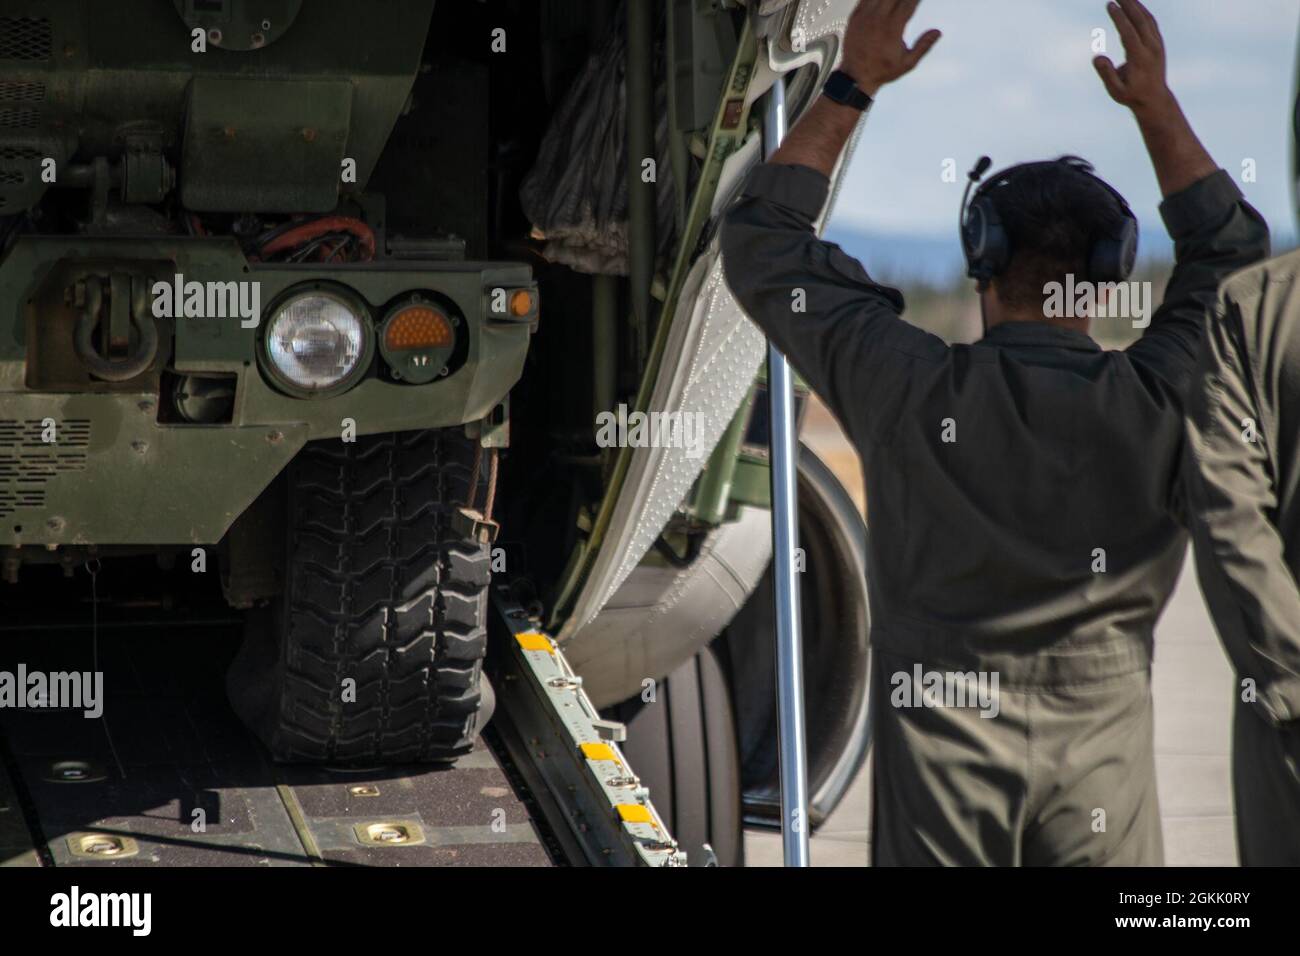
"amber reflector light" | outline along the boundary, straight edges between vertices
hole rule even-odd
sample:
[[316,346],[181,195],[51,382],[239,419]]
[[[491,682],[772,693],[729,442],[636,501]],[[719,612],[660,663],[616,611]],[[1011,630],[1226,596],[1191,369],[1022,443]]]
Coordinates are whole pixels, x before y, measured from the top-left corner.
[[513,315],[517,317],[522,317],[527,315],[533,310],[534,304],[534,300],[531,291],[527,290],[517,290],[512,295],[510,301],[510,310]]
[[448,346],[452,344],[453,336],[450,324],[445,316],[437,310],[425,305],[411,305],[400,310],[387,322],[384,335],[386,348],[390,350],[406,350]]

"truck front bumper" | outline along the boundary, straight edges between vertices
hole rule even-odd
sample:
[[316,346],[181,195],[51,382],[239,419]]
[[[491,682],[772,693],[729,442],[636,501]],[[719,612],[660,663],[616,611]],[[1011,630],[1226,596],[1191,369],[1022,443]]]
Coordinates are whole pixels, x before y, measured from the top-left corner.
[[[231,239],[97,239],[25,237],[15,243],[0,269],[0,546],[213,544],[309,440],[449,426],[482,419],[504,398],[521,373],[534,317],[523,320],[494,313],[493,294],[504,288],[533,288],[529,267],[508,263],[382,261],[336,266],[249,263]],[[372,336],[386,309],[412,292],[435,296],[458,320],[458,357],[446,374],[427,384],[414,385],[390,375],[372,349],[372,371],[343,393],[309,398],[290,396],[270,382],[259,353],[264,329],[277,300],[315,282],[344,288],[364,305]],[[192,316],[160,321],[158,357],[147,372],[120,384],[98,381],[76,365],[72,343],[78,312],[71,289],[81,280],[125,275],[150,283],[183,275],[186,282],[257,282],[264,310],[256,328],[234,317]],[[214,424],[183,423],[166,414],[168,376],[225,376],[235,389],[229,420]]]

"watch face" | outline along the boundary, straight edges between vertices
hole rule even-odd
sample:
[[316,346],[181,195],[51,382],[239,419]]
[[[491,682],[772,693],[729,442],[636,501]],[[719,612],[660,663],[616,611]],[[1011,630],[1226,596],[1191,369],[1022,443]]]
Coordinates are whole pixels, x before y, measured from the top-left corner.
[[870,101],[866,94],[859,90],[851,76],[837,69],[829,77],[823,88],[826,95],[836,102],[862,110]]
[[825,85],[825,92],[833,99],[840,102],[844,102],[854,90],[855,84],[849,76],[837,70],[832,73]]

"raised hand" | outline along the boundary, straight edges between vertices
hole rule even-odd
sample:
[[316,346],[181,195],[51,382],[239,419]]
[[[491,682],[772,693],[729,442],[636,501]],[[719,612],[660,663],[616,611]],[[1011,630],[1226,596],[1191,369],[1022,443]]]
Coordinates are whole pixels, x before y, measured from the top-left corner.
[[841,67],[865,93],[873,96],[881,86],[899,78],[912,70],[937,42],[942,34],[937,30],[928,30],[909,48],[903,39],[903,32],[921,0],[860,0],[847,22]]
[[1092,61],[1110,96],[1117,102],[1131,109],[1148,150],[1163,195],[1169,197],[1216,171],[1217,166],[1198,138],[1166,82],[1166,57],[1164,43],[1154,16],[1137,0],[1120,0],[1108,4],[1108,10],[1120,34],[1126,54],[1126,62],[1117,69],[1108,57],[1098,56]]
[[1120,35],[1126,56],[1126,62],[1117,68],[1107,56],[1094,57],[1093,63],[1109,95],[1117,102],[1140,114],[1169,108],[1174,98],[1166,83],[1166,57],[1164,43],[1155,17],[1137,0],[1121,0],[1107,4],[1107,9]]

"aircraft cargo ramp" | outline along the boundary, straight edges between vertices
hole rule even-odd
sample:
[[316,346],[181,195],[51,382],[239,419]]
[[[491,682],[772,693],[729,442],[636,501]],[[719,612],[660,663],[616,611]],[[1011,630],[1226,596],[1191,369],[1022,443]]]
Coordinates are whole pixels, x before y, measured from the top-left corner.
[[237,618],[179,622],[165,613],[99,622],[96,642],[82,606],[32,622],[2,620],[4,669],[12,672],[20,661],[28,672],[91,671],[104,672],[103,718],[87,719],[81,711],[0,707],[0,866],[453,866],[678,865],[685,862],[616,745],[619,728],[600,721],[551,639],[498,594],[494,603],[488,670],[497,694],[496,714],[473,750],[454,765],[359,769],[273,765],[227,706],[222,679],[238,638]]

